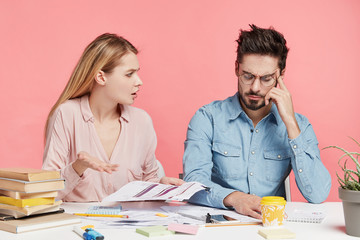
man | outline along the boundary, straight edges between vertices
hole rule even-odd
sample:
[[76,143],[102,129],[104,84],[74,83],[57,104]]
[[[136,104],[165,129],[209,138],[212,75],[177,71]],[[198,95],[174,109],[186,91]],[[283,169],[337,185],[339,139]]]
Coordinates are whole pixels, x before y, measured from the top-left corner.
[[272,28],[264,29],[250,24],[251,30],[247,31],[242,30],[238,40],[237,59],[235,63],[235,73],[238,78],[238,92],[233,96],[223,101],[216,101],[204,106],[198,110],[189,123],[183,160],[185,177],[185,181],[198,181],[208,186],[211,190],[198,192],[189,200],[194,203],[220,208],[233,208],[239,213],[260,219],[260,201],[262,196],[285,196],[284,181],[293,168],[297,185],[302,194],[309,202],[319,203],[325,200],[329,193],[331,185],[331,178],[327,170],[321,162],[317,139],[312,127],[307,118],[294,112],[291,96],[283,81],[288,50],[284,36]]

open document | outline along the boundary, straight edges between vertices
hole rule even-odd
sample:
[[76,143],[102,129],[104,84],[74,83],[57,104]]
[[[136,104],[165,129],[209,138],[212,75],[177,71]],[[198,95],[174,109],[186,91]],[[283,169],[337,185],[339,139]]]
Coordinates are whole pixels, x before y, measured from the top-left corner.
[[133,201],[156,200],[173,200],[180,201],[187,200],[198,191],[208,189],[200,183],[196,182],[186,182],[180,186],[168,185],[158,183],[138,181],[134,181],[127,184],[121,188],[116,192],[103,199],[103,202],[122,201]]

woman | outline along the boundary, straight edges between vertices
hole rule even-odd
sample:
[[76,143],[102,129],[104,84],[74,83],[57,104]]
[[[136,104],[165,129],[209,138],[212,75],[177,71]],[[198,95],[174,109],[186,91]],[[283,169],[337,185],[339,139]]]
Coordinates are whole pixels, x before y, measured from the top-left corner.
[[100,201],[108,195],[114,192],[127,183],[136,180],[157,182],[168,184],[180,185],[184,182],[180,179],[165,177],[158,179],[157,174],[158,168],[155,157],[156,137],[150,116],[143,110],[130,106],[136,97],[142,82],[138,75],[139,67],[137,56],[138,51],[132,44],[125,39],[114,34],[102,34],[87,46],[73,72],[64,90],[49,114],[46,125],[46,142],[43,160],[43,168],[51,170],[61,170],[61,175],[66,181],[66,188],[59,192],[58,198],[64,201],[86,202],[91,201]]

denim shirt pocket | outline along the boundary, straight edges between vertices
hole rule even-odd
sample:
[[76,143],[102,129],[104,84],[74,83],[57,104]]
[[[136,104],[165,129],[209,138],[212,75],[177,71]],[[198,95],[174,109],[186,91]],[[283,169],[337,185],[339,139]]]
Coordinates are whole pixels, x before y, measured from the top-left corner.
[[264,150],[264,155],[266,171],[266,180],[269,181],[274,182],[278,182],[282,181],[286,178],[287,172],[290,166],[290,161],[292,154],[290,150],[291,149],[267,149],[269,150]]
[[241,156],[241,146],[235,146],[230,144],[218,142],[214,142],[212,146],[213,158],[213,174],[215,174],[217,178],[224,179],[222,180],[229,179],[240,179],[242,174],[240,170],[245,168],[241,166],[242,159]]

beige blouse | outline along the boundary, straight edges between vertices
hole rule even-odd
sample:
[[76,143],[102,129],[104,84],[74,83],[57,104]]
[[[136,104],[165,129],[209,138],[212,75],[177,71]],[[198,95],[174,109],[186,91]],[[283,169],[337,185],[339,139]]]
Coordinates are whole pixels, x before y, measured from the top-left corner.
[[[97,134],[94,124],[94,118],[89,105],[89,98],[86,94],[84,97],[69,100],[59,106],[50,119],[48,128],[46,134],[46,142],[43,160],[43,169],[56,170],[60,170],[62,178],[65,178],[65,189],[59,192],[58,199],[65,201],[81,202],[94,201],[101,201],[103,198],[116,191],[128,182],[137,180],[159,182],[157,175],[158,167],[156,161],[155,152],[157,141],[151,118],[145,111],[137,108],[125,105],[121,105],[121,114],[120,121],[122,126],[120,135],[118,139],[110,159],[108,157]],[[105,162],[115,164],[119,164],[119,170],[110,174],[103,172],[99,172],[88,168],[80,178],[72,167],[72,163],[76,160],[77,155],[80,151],[84,151],[97,158]]]

